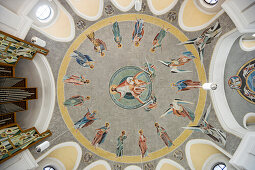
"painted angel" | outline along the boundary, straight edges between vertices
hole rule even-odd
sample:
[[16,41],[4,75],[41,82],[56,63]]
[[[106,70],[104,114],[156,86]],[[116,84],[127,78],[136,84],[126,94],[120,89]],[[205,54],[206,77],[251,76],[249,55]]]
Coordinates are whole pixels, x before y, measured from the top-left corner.
[[147,59],[146,62],[147,63],[145,63],[143,68],[141,68],[142,70],[150,76],[151,80],[153,80],[155,78],[156,74],[155,75],[156,70],[156,66],[154,64],[148,63]]
[[156,108],[157,106],[157,98],[153,95],[151,95],[150,99],[142,106],[145,110],[146,111],[148,112],[151,111],[151,110]]
[[75,58],[77,63],[82,66],[84,67],[88,67],[92,69],[94,68],[94,65],[93,64],[95,63],[91,58],[90,56],[82,54],[82,53],[76,50],[75,49],[71,55],[71,57]]
[[188,108],[183,106],[182,104],[193,104],[193,103],[186,101],[184,101],[180,99],[174,99],[172,103],[170,104],[170,108],[168,109],[167,110],[162,116],[161,114],[161,118],[165,116],[173,113],[175,115],[179,117],[179,116],[186,117],[187,117],[193,122],[195,118],[195,114]]
[[85,99],[83,96],[77,95],[78,96],[73,96],[65,101],[63,104],[67,107],[70,106],[78,106],[83,105],[83,104],[85,101],[90,99],[90,98],[88,95]]
[[81,75],[81,76],[72,75],[70,76],[66,76],[66,74],[63,78],[63,81],[66,83],[77,85],[84,85],[89,83],[90,82],[89,80],[84,78],[85,77]]
[[171,86],[173,87],[177,87],[178,89],[177,93],[181,91],[185,91],[196,88],[200,88],[201,86],[201,82],[197,81],[187,80],[181,80],[175,83],[172,83]]
[[87,35],[88,39],[92,42],[94,46],[94,50],[99,53],[100,53],[102,57],[106,54],[102,51],[107,50],[107,48],[105,42],[100,39],[95,39],[95,34],[96,33],[92,32],[91,33]]
[[178,69],[178,67],[182,66],[187,63],[191,61],[191,60],[195,58],[195,56],[189,51],[185,51],[187,52],[183,52],[181,56],[177,59],[171,59],[171,61],[167,61],[157,60],[160,62],[171,69],[171,73],[177,73],[192,72],[190,71]]
[[208,28],[197,38],[191,39],[185,42],[182,42],[176,45],[192,44],[196,45],[196,46],[198,50],[201,62],[202,64],[203,62],[203,58],[205,45],[211,43],[211,42],[214,38],[219,36],[222,32],[222,30],[219,21],[217,21],[214,25]]
[[110,128],[109,126],[111,125],[109,123],[105,123],[105,126],[102,127],[98,129],[97,130],[96,128],[97,132],[91,144],[96,147],[98,145],[103,143],[107,135],[108,131]]
[[89,126],[90,125],[96,120],[95,115],[96,115],[96,111],[90,112],[89,108],[87,112],[84,116],[84,117],[75,123],[74,124],[74,128],[77,129],[78,129]]
[[208,122],[209,115],[211,111],[211,103],[207,109],[207,110],[202,119],[202,123],[201,121],[200,125],[187,127],[182,127],[185,129],[191,130],[204,133],[205,134],[215,141],[215,142],[219,142],[223,144],[224,146],[226,143],[226,133],[219,129],[215,128],[211,125]]

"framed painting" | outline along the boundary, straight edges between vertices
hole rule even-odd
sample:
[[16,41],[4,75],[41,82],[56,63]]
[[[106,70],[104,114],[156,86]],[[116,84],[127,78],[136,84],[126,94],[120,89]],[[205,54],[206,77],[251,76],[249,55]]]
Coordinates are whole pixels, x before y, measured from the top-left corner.
[[10,65],[14,65],[15,66],[17,62],[21,57],[24,58],[32,60],[36,53],[40,53],[44,55],[47,55],[49,51],[48,50],[36,45],[11,35],[4,32],[0,31],[0,64]]
[[49,130],[46,131],[40,134],[35,127],[33,127],[29,129],[23,131],[17,123],[13,123],[3,127],[0,127],[0,164],[5,161],[9,159],[19,153],[30,147],[44,139],[52,135],[51,131]]

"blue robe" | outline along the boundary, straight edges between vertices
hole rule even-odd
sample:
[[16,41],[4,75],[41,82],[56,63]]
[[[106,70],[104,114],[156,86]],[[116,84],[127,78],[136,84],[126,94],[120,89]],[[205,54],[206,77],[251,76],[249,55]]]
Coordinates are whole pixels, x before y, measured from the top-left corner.
[[82,54],[82,53],[76,50],[75,49],[74,53],[78,54],[76,55],[71,56],[75,58],[77,63],[82,66],[85,67],[90,67],[89,62],[93,61],[90,56]]
[[187,80],[182,80],[178,81],[177,83],[175,83],[178,88],[178,91],[186,88],[187,86],[188,85],[184,82]]
[[[83,118],[78,121],[74,124],[74,128],[76,129],[83,128],[81,127],[86,126],[87,123],[89,125],[94,122],[95,119],[96,121],[96,118],[92,118],[95,116],[95,113],[91,113],[88,111]],[[87,117],[86,117],[89,113],[89,117],[94,119],[91,120],[87,119]]]
[[137,34],[137,36],[140,40],[143,36],[143,31],[144,23],[142,19],[138,20],[137,20],[135,24],[135,28],[132,38],[133,41],[134,39],[134,38]]

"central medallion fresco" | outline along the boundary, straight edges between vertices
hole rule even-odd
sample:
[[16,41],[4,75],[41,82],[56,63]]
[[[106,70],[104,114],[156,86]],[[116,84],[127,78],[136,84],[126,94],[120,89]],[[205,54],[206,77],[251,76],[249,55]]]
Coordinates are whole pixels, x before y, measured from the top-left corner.
[[114,103],[120,107],[126,109],[135,109],[140,107],[144,105],[150,98],[152,90],[152,84],[150,78],[148,74],[138,67],[132,66],[128,66],[121,68],[115,72],[111,78],[109,85],[110,89],[110,95]]
[[229,87],[238,91],[239,94],[246,100],[251,103],[255,104],[255,59],[252,59],[242,66],[238,72],[237,75],[231,76],[228,82]]

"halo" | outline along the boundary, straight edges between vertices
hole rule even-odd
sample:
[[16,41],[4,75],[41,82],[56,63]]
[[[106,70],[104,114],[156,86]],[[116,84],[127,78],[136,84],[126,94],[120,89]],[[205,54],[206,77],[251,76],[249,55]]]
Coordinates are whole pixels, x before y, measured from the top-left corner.
[[109,90],[111,94],[117,94],[117,92],[115,91],[113,91],[110,89],[115,88],[118,86],[116,85],[111,85]]
[[122,48],[122,44],[118,44],[118,48]]
[[140,47],[138,46],[140,45],[138,41],[136,41],[135,44],[136,47]]
[[93,69],[94,67],[94,65],[92,64],[88,66],[91,68],[89,69]]

